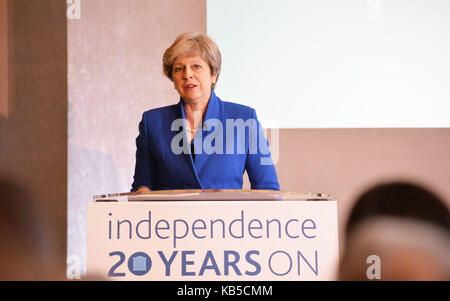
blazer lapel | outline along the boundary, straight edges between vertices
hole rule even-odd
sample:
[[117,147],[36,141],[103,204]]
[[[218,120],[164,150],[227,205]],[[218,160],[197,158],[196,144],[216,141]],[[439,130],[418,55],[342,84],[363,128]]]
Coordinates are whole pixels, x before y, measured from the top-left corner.
[[[195,176],[196,180],[199,184],[202,189],[203,187],[196,169],[195,163],[191,154],[191,150],[190,146],[185,150],[189,153],[183,154],[181,155],[185,157],[185,161]],[[178,104],[180,114],[183,121],[183,128],[184,140],[189,146],[189,141],[187,136],[186,125],[186,117],[183,102],[181,98]]]
[[[223,128],[217,128],[221,126],[225,126],[221,120],[222,112],[221,103],[220,99],[216,96],[213,90],[211,88],[211,95],[205,115],[202,127],[202,131],[197,134],[194,139],[194,147],[196,152],[194,165],[197,173],[201,180],[202,171],[207,161],[213,159],[214,154],[212,154],[211,143],[214,139],[220,139],[220,143],[223,145],[220,148],[224,147],[223,142],[223,137],[221,138],[221,134],[223,136],[224,130]],[[217,140],[214,142],[218,143]]]

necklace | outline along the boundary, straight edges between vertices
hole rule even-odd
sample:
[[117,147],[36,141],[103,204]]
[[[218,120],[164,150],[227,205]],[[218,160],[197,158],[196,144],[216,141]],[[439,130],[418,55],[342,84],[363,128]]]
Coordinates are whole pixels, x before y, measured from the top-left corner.
[[199,127],[192,129],[187,125],[186,126],[187,131],[191,132],[192,133],[197,133],[200,129],[200,127]]

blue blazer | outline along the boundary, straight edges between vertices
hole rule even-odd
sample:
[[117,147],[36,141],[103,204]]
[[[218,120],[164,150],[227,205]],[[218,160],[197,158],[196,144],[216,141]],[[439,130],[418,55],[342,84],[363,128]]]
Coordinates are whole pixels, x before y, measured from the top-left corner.
[[277,176],[266,139],[254,109],[240,104],[222,101],[212,90],[210,100],[208,104],[202,128],[195,136],[193,140],[194,150],[194,157],[191,153],[191,147],[184,129],[186,124],[184,107],[181,98],[178,104],[154,109],[144,112],[139,127],[139,134],[135,141],[137,147],[134,180],[131,191],[135,191],[144,185],[153,190],[186,189],[242,189],[244,171],[247,170],[252,189],[280,190]]

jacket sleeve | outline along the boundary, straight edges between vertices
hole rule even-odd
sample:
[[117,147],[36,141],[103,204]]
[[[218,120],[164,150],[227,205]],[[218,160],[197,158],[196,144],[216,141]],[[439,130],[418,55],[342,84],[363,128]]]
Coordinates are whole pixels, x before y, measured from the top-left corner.
[[251,114],[253,122],[254,121],[250,127],[249,132],[249,150],[247,154],[245,166],[247,171],[252,189],[276,190],[280,190],[278,179],[274,164],[271,155],[268,142],[264,135],[264,131],[257,118],[256,112],[253,108]]
[[155,185],[154,180],[156,177],[156,166],[155,161],[151,153],[151,148],[149,144],[149,135],[147,127],[147,120],[146,115],[147,114],[143,113],[142,119],[139,125],[139,134],[136,140],[136,163],[135,168],[134,179],[131,191],[133,192],[144,186],[148,187],[151,190],[153,190]]

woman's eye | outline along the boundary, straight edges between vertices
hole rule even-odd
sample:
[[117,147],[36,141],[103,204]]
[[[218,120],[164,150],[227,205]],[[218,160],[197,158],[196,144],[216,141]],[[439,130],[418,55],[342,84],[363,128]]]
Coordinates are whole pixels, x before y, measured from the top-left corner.
[[173,70],[176,72],[178,72],[182,70],[182,68],[181,67],[177,67]]
[[194,68],[199,69],[203,66],[199,65],[195,64],[197,65],[194,65]]

